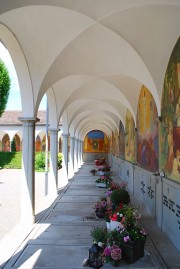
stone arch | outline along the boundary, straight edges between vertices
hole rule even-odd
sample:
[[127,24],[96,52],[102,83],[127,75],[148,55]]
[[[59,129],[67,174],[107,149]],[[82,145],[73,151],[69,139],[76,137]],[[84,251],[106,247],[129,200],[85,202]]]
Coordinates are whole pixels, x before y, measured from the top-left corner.
[[32,92],[32,88],[31,79],[28,67],[25,56],[19,43],[14,34],[5,25],[1,24],[0,25],[0,40],[8,50],[11,57],[13,61],[16,71],[18,79],[20,89],[22,105],[22,114],[26,116],[34,116],[34,98]]
[[10,138],[8,134],[7,133],[3,136],[2,141],[2,151],[6,152],[10,152],[11,148],[10,147]]

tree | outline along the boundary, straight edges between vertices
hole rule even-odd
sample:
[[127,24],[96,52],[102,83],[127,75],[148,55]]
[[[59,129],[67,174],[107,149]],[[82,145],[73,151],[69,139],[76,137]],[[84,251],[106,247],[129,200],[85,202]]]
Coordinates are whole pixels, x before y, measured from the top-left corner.
[[11,150],[12,152],[16,152],[16,142],[15,137],[14,137],[11,143]]
[[7,103],[9,95],[11,82],[10,79],[10,77],[7,69],[3,61],[0,58],[0,118],[6,108]]

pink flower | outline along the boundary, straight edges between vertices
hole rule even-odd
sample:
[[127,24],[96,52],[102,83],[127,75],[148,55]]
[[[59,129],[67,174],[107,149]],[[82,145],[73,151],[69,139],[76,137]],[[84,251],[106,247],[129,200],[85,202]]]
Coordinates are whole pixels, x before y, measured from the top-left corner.
[[122,258],[122,254],[120,253],[122,253],[120,248],[116,245],[113,245],[111,248],[111,258],[114,260],[120,260]]
[[106,247],[104,250],[103,255],[106,256],[110,256],[111,254],[111,248],[110,247]]
[[127,237],[124,237],[124,242],[128,242],[126,241],[130,240],[129,236],[125,236]]

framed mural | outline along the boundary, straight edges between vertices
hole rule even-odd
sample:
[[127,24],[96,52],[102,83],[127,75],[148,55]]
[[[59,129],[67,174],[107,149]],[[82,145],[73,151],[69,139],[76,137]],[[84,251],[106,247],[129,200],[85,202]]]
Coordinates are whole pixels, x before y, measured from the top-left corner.
[[121,159],[124,159],[125,157],[125,143],[124,145],[125,138],[124,127],[122,121],[120,121],[119,128],[119,155]]
[[84,142],[84,151],[87,152],[93,152],[91,153],[98,152],[108,152],[108,139],[106,135],[101,131],[97,130],[91,130],[86,136]]
[[156,120],[158,117],[157,108],[153,97],[149,90],[144,86],[143,86],[140,93],[138,105],[137,118],[137,161],[139,166],[143,168],[152,172],[160,171],[159,170],[159,154],[158,133],[158,126],[156,122]]
[[126,118],[125,135],[125,159],[130,162],[135,163],[136,161],[136,151],[135,142],[136,144],[135,137],[135,125],[133,117],[130,111],[128,110],[127,109]]
[[119,158],[119,133],[116,129],[115,131],[112,131],[110,141],[110,152],[114,155],[118,156]]
[[164,82],[164,87],[162,97],[162,107],[161,105],[162,112],[161,135],[160,140],[161,148],[160,165],[160,169],[165,172],[166,176],[176,181],[180,182],[180,37],[175,46],[170,58],[166,72]]

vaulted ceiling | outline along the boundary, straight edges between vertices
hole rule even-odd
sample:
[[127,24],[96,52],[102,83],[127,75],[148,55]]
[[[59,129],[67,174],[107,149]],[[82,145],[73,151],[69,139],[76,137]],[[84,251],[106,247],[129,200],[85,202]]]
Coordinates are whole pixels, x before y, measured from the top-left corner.
[[83,137],[89,130],[99,129],[108,134],[113,130],[118,129],[120,119],[124,125],[127,109],[131,111],[136,125],[136,116],[139,94],[144,84],[154,96],[159,116],[161,112],[161,98],[165,73],[171,53],[180,33],[180,0],[65,0],[15,0],[0,1],[0,39],[8,49],[14,62],[19,81],[22,101],[23,116],[36,116],[37,110],[43,96],[47,92],[49,106],[51,127],[56,128],[61,116],[63,120],[64,132],[69,132],[73,135]]

